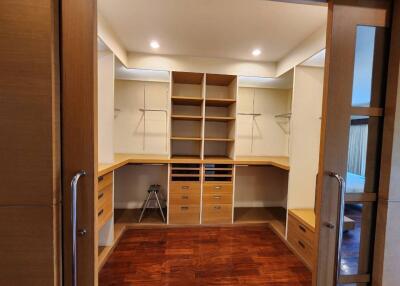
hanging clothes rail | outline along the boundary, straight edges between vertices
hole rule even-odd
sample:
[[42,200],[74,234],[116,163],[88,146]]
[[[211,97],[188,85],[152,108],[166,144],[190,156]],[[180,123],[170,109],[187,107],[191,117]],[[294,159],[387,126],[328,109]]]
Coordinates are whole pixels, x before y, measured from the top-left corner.
[[[147,149],[146,148],[146,121],[146,112],[163,112],[165,115],[165,151],[167,151],[168,147],[168,109],[166,105],[166,109],[148,108],[147,109],[146,102],[146,85],[144,82],[143,95],[143,108],[139,108],[139,111],[143,112],[144,127],[143,136],[143,150]],[[168,105],[168,89],[167,87],[166,94],[167,99],[165,104]]]

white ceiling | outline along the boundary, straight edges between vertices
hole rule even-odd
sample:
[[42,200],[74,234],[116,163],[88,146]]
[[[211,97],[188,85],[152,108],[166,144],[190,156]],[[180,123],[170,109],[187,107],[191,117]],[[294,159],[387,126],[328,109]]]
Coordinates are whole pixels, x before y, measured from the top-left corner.
[[[243,60],[278,61],[326,22],[327,14],[326,6],[317,6],[260,0],[112,0],[99,0],[98,5],[100,12],[117,35],[121,42],[128,51],[148,53],[224,58]],[[154,51],[149,46],[150,40],[158,40],[161,46],[158,50]],[[262,54],[256,58],[252,56],[251,51],[255,48],[262,49]]]

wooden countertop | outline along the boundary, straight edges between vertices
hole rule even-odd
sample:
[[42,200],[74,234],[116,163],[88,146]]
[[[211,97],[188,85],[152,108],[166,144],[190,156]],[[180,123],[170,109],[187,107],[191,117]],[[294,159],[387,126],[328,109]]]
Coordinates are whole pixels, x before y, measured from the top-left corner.
[[237,157],[235,160],[235,164],[252,165],[270,165],[285,170],[289,170],[290,168],[289,163],[289,159],[288,157],[278,156],[254,156],[250,157],[246,156],[248,157]]
[[314,209],[289,209],[289,213],[296,217],[297,218],[303,223],[310,227],[311,229],[315,230],[315,223],[316,219],[314,211]]
[[270,165],[285,170],[289,170],[289,162],[288,157],[281,157],[275,156],[265,157],[239,157],[235,160],[224,157],[206,157],[202,159],[198,157],[190,156],[175,156],[171,158],[161,155],[149,155],[127,154],[115,154],[113,163],[103,164],[99,164],[98,169],[98,176],[101,176],[121,167],[128,164],[157,164],[180,163],[192,163],[205,164],[210,163],[231,164],[254,165]]

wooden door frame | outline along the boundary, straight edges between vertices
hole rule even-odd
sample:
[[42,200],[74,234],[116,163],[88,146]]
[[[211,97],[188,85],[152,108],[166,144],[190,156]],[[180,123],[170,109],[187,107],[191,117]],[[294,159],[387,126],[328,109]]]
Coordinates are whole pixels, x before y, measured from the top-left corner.
[[[400,140],[399,136],[394,134],[396,123],[400,121],[400,112],[396,112],[396,105],[399,79],[400,47],[400,3],[396,2],[393,8],[390,26],[391,30],[390,36],[391,44],[390,48],[386,95],[386,101],[384,109],[385,116],[384,121],[383,139],[379,187],[378,196],[378,219],[380,222],[376,230],[375,241],[375,247],[373,255],[373,271],[371,280],[373,285],[381,285],[383,277],[383,267],[385,243],[385,230],[388,223],[386,213],[382,211],[381,201],[388,198],[384,195],[389,192],[390,179],[400,180],[393,174],[391,174],[391,168],[397,164],[391,160],[399,157],[400,152],[393,149],[394,144]],[[320,213],[322,205],[322,181],[320,178],[317,183],[316,202],[316,243],[314,250],[313,285],[317,286],[317,273],[318,267],[317,263],[318,253],[319,230],[322,226]],[[332,17],[328,16],[327,35],[327,48],[325,68],[323,120],[322,121],[321,130],[325,130],[326,122],[326,103],[328,96],[329,71],[330,63],[330,53],[328,48],[331,44],[331,40]],[[323,164],[322,160],[324,153],[323,147],[325,140],[324,132],[321,132],[321,147],[320,156],[319,177],[323,175]],[[335,2],[344,3],[349,4],[350,1],[334,0],[330,0],[328,9],[331,14]],[[370,3],[374,7],[373,1],[358,1],[361,2]]]
[[78,208],[78,229],[86,229],[86,234],[77,238],[78,258],[78,285],[94,286],[98,284],[97,257],[97,214],[96,210],[97,194],[97,107],[97,0],[61,0],[60,12],[61,24],[60,38],[61,42],[61,123],[62,173],[63,207],[63,285],[72,285],[72,272],[71,261],[72,253],[70,209],[71,205],[71,180],[78,171],[84,170],[87,174],[79,180],[77,202]]

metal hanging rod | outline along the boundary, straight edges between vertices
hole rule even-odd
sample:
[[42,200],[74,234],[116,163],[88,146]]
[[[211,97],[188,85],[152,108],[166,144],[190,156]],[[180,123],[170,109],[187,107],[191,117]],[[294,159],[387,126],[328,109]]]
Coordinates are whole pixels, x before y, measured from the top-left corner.
[[[140,108],[139,111],[143,112],[144,125],[143,136],[143,150],[145,150],[146,136],[146,112],[161,112],[165,113],[165,151],[167,151],[168,147],[168,110],[166,105],[166,109],[158,109],[146,108],[146,83],[144,83],[143,88],[143,108]],[[167,87],[166,93],[167,99],[168,97],[168,93],[169,91]],[[167,105],[168,104],[168,99],[167,101]]]
[[256,116],[260,116],[263,114],[259,113],[245,113],[239,112],[238,115],[247,115]]
[[290,119],[292,114],[293,113],[283,113],[285,114],[281,114],[275,115],[275,118],[285,118]]
[[140,108],[139,110],[143,112],[149,111],[156,112],[167,112],[167,110],[165,109],[148,109]]

